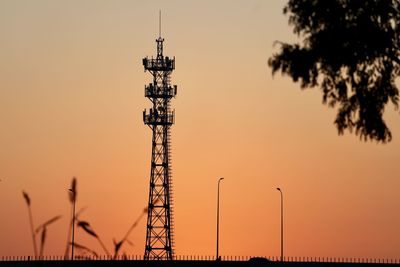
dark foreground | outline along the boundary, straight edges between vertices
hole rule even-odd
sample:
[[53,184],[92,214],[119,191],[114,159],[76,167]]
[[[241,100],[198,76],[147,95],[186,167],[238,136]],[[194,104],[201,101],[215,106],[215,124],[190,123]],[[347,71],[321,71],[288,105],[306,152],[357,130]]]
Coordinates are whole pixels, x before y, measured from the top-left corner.
[[185,260],[163,261],[124,260],[119,260],[115,261],[111,260],[88,260],[68,261],[54,260],[48,261],[44,260],[42,261],[0,261],[0,267],[270,267],[339,267],[365,267],[394,266],[400,266],[400,263],[355,263],[333,262],[285,262],[257,260],[241,261],[219,261]]

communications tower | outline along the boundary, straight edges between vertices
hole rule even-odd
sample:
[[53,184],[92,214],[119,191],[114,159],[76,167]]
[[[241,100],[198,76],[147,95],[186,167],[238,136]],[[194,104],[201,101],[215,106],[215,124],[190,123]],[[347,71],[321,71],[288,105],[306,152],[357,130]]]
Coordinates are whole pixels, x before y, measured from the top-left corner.
[[[143,63],[145,71],[149,71],[153,78],[152,83],[145,85],[145,96],[151,101],[152,107],[148,110],[143,110],[143,117],[144,123],[150,127],[152,131],[152,151],[151,162],[150,183],[148,207],[146,242],[144,260],[171,260],[174,258],[173,239],[172,187],[170,143],[170,128],[174,123],[174,112],[171,108],[171,99],[177,94],[177,85],[170,85],[170,76],[175,67],[175,58],[164,57],[163,52],[163,44],[164,40],[161,36],[161,29],[159,36],[156,40],[157,46],[157,58],[144,58]],[[161,28],[161,18],[160,20],[160,30]]]

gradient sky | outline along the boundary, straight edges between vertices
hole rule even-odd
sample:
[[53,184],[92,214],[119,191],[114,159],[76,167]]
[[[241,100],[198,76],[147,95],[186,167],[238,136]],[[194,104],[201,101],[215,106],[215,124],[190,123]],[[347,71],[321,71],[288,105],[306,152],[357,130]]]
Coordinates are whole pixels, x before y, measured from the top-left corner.
[[[171,102],[176,114],[176,123],[172,129],[172,159],[173,169],[176,254],[215,255],[216,190],[218,177],[226,177],[221,186],[220,255],[280,255],[280,197],[276,187],[282,188],[285,199],[285,255],[292,256],[398,258],[400,254],[400,168],[400,128],[398,112],[390,105],[384,116],[395,138],[387,145],[361,141],[354,135],[339,136],[334,126],[335,110],[322,105],[322,95],[318,89],[302,91],[290,78],[277,75],[273,78],[266,62],[275,50],[274,40],[297,41],[282,12],[286,0],[164,1],[39,0],[35,1],[1,0],[0,5],[0,125],[0,255],[32,255],[27,209],[20,191],[26,190],[31,197],[34,219],[36,226],[55,215],[63,215],[62,219],[49,227],[45,254],[62,255],[65,248],[70,210],[67,192],[73,175],[78,179],[78,209],[86,207],[80,218],[88,221],[111,251],[113,238],[121,239],[132,223],[140,214],[147,203],[151,150],[151,130],[142,123],[142,110],[151,106],[144,96],[144,85],[151,82],[151,75],[143,70],[142,57],[155,55],[159,8],[163,13],[164,55],[176,57],[176,69],[172,76],[173,84],[178,84],[178,96]],[[145,224],[144,218],[130,236],[133,246],[126,245],[123,250],[129,254],[144,254]],[[76,231],[76,241],[101,253],[99,244],[80,229]]]

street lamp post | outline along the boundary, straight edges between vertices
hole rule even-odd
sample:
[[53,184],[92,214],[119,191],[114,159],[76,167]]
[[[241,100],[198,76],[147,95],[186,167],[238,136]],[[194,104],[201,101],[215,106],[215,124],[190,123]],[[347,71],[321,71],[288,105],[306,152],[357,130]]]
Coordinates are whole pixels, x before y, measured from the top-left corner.
[[72,245],[71,254],[71,260],[75,259],[74,258],[74,237],[75,215],[75,209],[76,197],[74,189],[69,189],[73,196],[73,207],[72,224],[72,238],[71,247]]
[[216,260],[219,260],[219,202],[220,186],[220,182],[225,178],[219,178],[218,182],[217,197],[217,230],[216,247]]
[[275,188],[280,192],[281,200],[281,259],[282,263],[284,259],[283,248],[283,193],[281,189],[279,188]]

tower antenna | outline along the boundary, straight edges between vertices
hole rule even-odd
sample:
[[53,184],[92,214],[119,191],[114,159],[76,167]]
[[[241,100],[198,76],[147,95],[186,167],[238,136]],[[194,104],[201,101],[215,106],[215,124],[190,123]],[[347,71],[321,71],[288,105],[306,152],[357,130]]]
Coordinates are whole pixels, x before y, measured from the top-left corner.
[[159,10],[159,38],[161,38],[161,10]]

